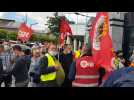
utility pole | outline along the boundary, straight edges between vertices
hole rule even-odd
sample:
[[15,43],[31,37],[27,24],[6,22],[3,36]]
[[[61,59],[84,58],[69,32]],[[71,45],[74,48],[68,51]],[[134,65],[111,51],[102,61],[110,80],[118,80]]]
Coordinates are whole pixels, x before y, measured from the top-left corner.
[[27,25],[27,14],[26,12],[25,16],[26,20],[25,18],[25,22]]

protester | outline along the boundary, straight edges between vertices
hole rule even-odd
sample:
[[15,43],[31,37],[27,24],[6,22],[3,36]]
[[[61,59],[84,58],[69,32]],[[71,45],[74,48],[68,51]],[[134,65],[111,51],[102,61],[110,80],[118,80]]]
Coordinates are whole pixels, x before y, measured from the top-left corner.
[[118,51],[117,54],[117,56],[119,60],[119,64],[120,68],[124,67],[125,66],[125,62],[126,62],[123,56],[123,52],[122,51]]
[[44,54],[48,52],[48,48],[50,43],[46,41],[43,42],[42,51],[43,55]]
[[24,55],[24,59],[26,59],[27,67],[29,71],[29,69],[31,61],[31,50],[29,49],[25,49],[24,51],[23,49]]
[[118,69],[119,69],[119,62],[115,51],[113,51],[113,59],[112,57],[111,63],[113,70]]
[[40,76],[41,82],[41,86],[44,87],[57,87],[59,86],[56,79],[57,75],[56,74],[58,73],[56,73],[61,67],[61,65],[58,61],[55,56],[56,56],[58,52],[55,44],[53,43],[51,43],[48,48],[48,53],[47,53],[42,57],[40,61],[40,66],[39,64],[40,68],[40,70],[41,78]]
[[22,48],[18,45],[15,45],[13,48],[13,50],[17,58],[16,58],[14,67],[12,73],[15,78],[15,86],[18,87],[27,87],[28,85],[28,69],[26,61],[24,54],[24,52],[22,52]]
[[86,44],[85,47],[84,45],[82,49],[82,53],[81,57],[76,60],[76,61],[72,63],[69,73],[69,78],[72,82],[72,86],[75,87],[98,87],[99,85],[99,71],[95,64],[93,59],[92,57],[91,48],[89,48]]
[[65,74],[65,80],[62,86],[65,87],[71,87],[71,83],[69,79],[68,78],[69,70],[71,65],[73,61],[73,57],[72,46],[69,44],[65,44],[64,47],[64,51],[60,53],[59,61],[60,61],[63,67]]
[[29,72],[30,79],[31,87],[39,87],[40,86],[39,81],[40,83],[40,68],[39,64],[41,56],[41,52],[40,52],[38,47],[34,47],[36,48],[32,48],[32,55],[30,67]]
[[2,46],[2,44],[0,48],[1,48],[1,52],[0,57],[2,61],[3,67],[3,72],[4,70],[3,77],[3,81],[5,85],[5,87],[10,87],[12,82],[12,77],[11,72],[13,68],[13,60],[14,58],[10,51],[10,46],[9,48],[7,44]]
[[113,53],[113,57],[111,63],[111,64],[113,68],[113,70],[117,70],[123,67],[124,67],[125,61],[124,57],[123,59],[123,54],[122,53],[118,51],[116,53],[115,50]]
[[[3,81],[3,71],[4,73],[3,68],[2,59],[0,57],[0,88]],[[2,52],[4,47],[2,46],[4,45],[0,44],[0,56]]]

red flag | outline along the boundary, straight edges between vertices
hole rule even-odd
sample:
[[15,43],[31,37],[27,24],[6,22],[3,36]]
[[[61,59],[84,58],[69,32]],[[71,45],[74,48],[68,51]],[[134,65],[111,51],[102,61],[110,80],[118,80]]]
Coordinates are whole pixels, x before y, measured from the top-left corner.
[[17,38],[23,42],[25,42],[29,40],[32,35],[32,29],[29,27],[24,23],[22,23],[19,28],[19,30]]
[[94,59],[98,65],[100,65],[106,69],[106,71],[110,72],[112,69],[111,62],[112,56],[113,58],[112,51],[112,40],[109,34],[109,17],[107,12],[99,12],[98,14],[97,12],[96,18],[93,23],[92,29],[91,30],[89,34],[91,40],[93,55]]
[[68,22],[66,21],[65,17],[61,17],[60,24],[60,44],[63,45],[64,45],[64,41],[67,36],[72,36],[72,32],[71,27],[70,27]]

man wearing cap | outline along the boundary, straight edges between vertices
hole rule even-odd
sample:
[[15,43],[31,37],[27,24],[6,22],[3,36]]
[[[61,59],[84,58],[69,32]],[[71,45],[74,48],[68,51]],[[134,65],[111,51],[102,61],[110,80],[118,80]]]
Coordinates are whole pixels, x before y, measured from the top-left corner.
[[16,58],[13,70],[12,69],[12,74],[15,78],[15,87],[27,87],[28,85],[28,81],[29,83],[28,78],[28,71],[27,62],[25,58],[24,53],[22,50],[22,49],[19,45],[15,45],[13,48],[13,52],[15,53],[16,57]]

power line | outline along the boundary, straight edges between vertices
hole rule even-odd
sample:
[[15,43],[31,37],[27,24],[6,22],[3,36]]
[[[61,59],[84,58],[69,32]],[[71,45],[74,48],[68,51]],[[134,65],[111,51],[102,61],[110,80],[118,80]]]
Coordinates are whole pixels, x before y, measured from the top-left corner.
[[76,12],[73,14],[80,15],[86,17],[92,17],[90,16],[89,16]]

